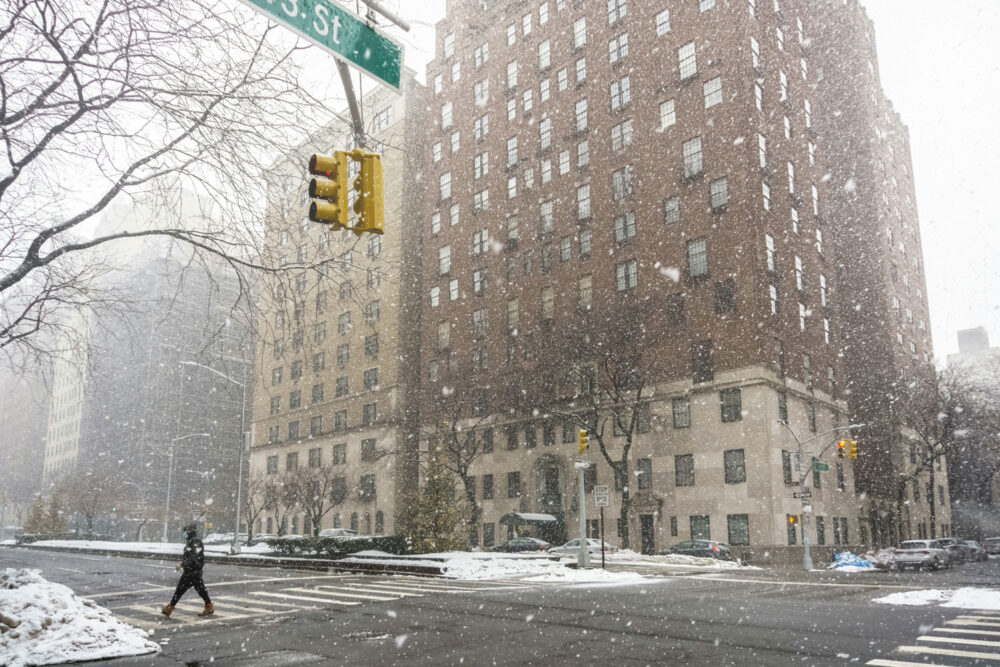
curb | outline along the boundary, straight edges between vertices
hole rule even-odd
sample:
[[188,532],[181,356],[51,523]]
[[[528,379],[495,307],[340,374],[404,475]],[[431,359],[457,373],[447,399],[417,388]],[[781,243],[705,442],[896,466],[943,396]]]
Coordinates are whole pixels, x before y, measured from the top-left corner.
[[[383,574],[408,574],[424,576],[442,576],[444,572],[443,566],[424,565],[355,562],[345,563],[336,560],[322,559],[263,558],[221,555],[205,553],[205,563],[224,564],[252,567],[317,571],[338,571]],[[30,545],[3,545],[11,548],[44,551],[50,551],[167,561],[177,560],[180,555],[132,551],[62,547],[49,547]]]

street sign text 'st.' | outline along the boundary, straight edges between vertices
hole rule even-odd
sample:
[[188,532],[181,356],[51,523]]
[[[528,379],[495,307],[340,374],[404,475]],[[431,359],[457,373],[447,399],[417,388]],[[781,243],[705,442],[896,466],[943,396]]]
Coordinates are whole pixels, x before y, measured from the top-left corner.
[[270,18],[275,19],[315,44],[331,52],[339,58],[364,70],[398,92],[400,85],[403,51],[402,46],[369,26],[365,21],[331,1],[325,0],[241,0]]

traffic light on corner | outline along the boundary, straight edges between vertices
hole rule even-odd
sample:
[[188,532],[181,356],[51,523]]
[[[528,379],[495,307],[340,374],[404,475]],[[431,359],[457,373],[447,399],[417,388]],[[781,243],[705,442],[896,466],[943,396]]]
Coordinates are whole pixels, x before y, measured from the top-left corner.
[[588,432],[583,429],[578,429],[578,453],[581,454],[585,451],[589,449],[589,439]]
[[367,232],[377,234],[384,234],[384,201],[383,172],[380,154],[353,151],[351,156],[360,162],[359,172],[352,185],[358,194],[352,209],[359,215],[355,226],[351,228],[357,235]]
[[851,459],[858,459],[858,449],[857,442],[853,439],[849,441],[848,456]]
[[800,519],[799,515],[787,515],[788,521],[790,525],[796,525],[800,523]]
[[837,442],[837,458],[843,459],[847,457],[848,441],[841,440]]
[[332,225],[336,229],[348,227],[347,191],[348,155],[345,151],[337,151],[332,155],[312,155],[309,162],[309,173],[318,176],[326,176],[325,180],[312,178],[309,185],[309,194],[311,198],[327,200],[323,202],[312,201],[308,216],[311,221]]

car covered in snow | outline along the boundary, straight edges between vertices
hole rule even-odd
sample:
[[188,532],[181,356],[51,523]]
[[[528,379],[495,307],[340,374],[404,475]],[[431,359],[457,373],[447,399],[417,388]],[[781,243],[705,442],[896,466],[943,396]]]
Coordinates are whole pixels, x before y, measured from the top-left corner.
[[966,540],[965,545],[969,554],[969,560],[972,562],[980,562],[988,560],[989,557],[983,545],[977,541],[971,540]]
[[516,537],[508,540],[502,544],[492,548],[496,552],[505,552],[512,553],[523,552],[544,551],[550,548],[551,544],[540,539],[531,537]]
[[715,558],[722,560],[734,560],[728,545],[728,544],[706,540],[692,540],[681,542],[661,553],[665,554],[678,554],[698,557]]
[[359,537],[358,531],[344,528],[329,528],[320,530],[319,537],[328,538],[350,539]]
[[910,567],[917,569],[938,569],[950,565],[950,556],[946,545],[940,540],[908,540],[901,543],[899,547],[893,551],[896,568],[900,570]]
[[[548,553],[562,555],[574,555],[579,553],[580,549],[580,539],[576,538],[569,541],[565,544],[548,549]],[[602,543],[604,553],[614,553],[618,551],[618,547],[594,538],[588,538],[586,541],[589,553],[594,554],[600,554],[602,550]]]

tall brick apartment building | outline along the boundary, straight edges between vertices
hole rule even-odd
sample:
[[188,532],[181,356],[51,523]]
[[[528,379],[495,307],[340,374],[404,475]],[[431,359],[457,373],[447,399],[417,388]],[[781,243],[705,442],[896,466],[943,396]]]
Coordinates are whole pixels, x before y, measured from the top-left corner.
[[[908,130],[881,88],[873,24],[857,1],[812,3],[815,26],[811,50],[816,53],[817,89],[820,108],[815,125],[820,144],[825,147],[830,179],[830,240],[838,257],[839,309],[844,335],[843,343],[852,420],[866,425],[858,437],[864,444],[856,469],[858,491],[865,494],[861,523],[862,539],[882,546],[900,539],[950,535],[951,519],[945,460],[938,460],[933,478],[928,470],[914,477],[915,461],[905,441],[906,385],[921,374],[933,373],[926,286]],[[900,479],[904,480],[901,517],[896,514]]]
[[[437,29],[436,56],[426,72],[434,124],[428,126],[423,224],[421,418],[426,426],[460,417],[461,428],[485,446],[469,472],[482,512],[474,540],[486,546],[503,539],[499,519],[509,512],[546,511],[576,524],[575,437],[567,424],[588,389],[572,379],[600,372],[608,355],[550,345],[570,331],[612,330],[626,318],[640,334],[647,384],[628,468],[616,481],[610,466],[593,450],[583,455],[597,464],[587,482],[630,487],[632,546],[649,552],[695,536],[755,549],[801,543],[801,534],[787,518],[799,512],[792,431],[818,455],[850,421],[844,379],[883,363],[882,357],[852,360],[846,341],[895,339],[895,318],[885,297],[854,315],[852,299],[871,283],[886,283],[890,262],[880,257],[878,274],[840,258],[887,247],[874,220],[878,202],[851,200],[842,184],[844,158],[855,151],[845,138],[895,131],[896,170],[908,172],[897,197],[909,200],[893,244],[906,243],[911,260],[920,256],[907,151],[898,120],[880,122],[887,107],[874,75],[846,114],[833,118],[835,106],[822,78],[859,35],[842,29],[841,3],[782,0],[691,0],[685,3],[631,0],[502,2],[453,0]],[[852,465],[833,459],[829,472],[811,474],[813,544],[853,544],[864,540]],[[921,271],[907,267],[916,316],[926,323]],[[929,353],[929,340],[914,330],[888,358],[900,368],[912,342]],[[880,174],[847,169],[862,193]],[[853,205],[851,233],[837,229]],[[625,441],[609,428],[611,454]],[[888,386],[880,379],[857,407]],[[613,499],[608,517],[614,527],[619,507]],[[848,72],[838,71],[838,85],[848,86]]]

